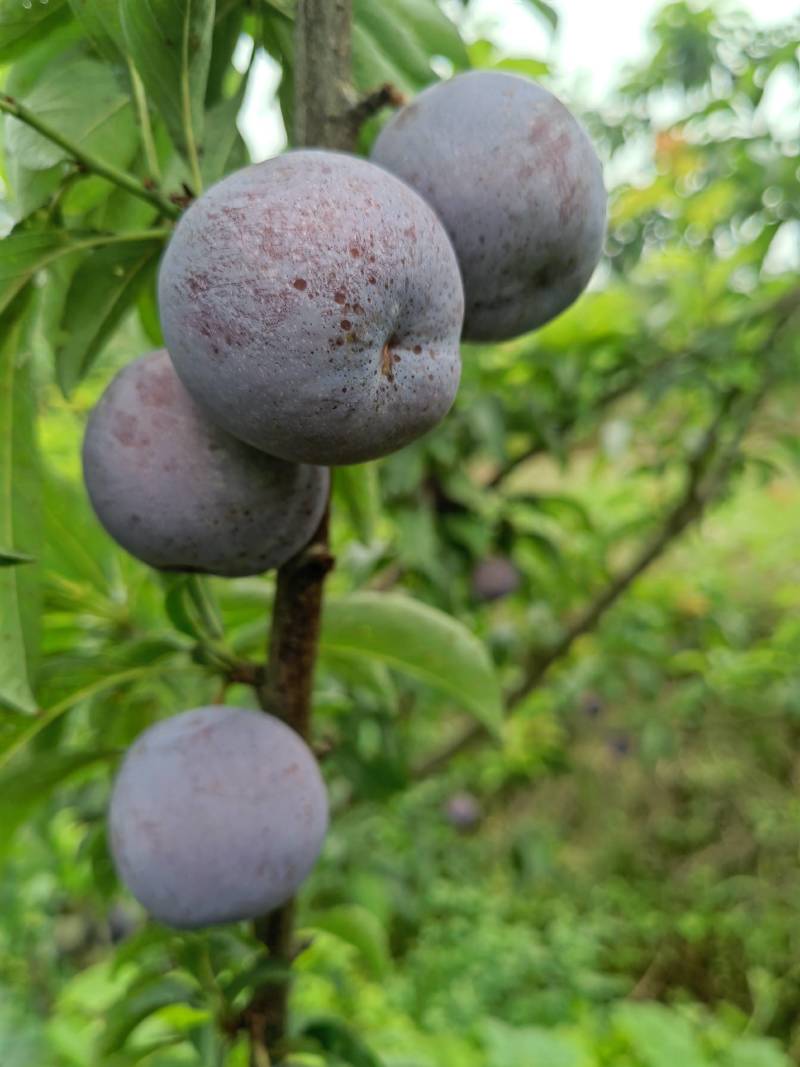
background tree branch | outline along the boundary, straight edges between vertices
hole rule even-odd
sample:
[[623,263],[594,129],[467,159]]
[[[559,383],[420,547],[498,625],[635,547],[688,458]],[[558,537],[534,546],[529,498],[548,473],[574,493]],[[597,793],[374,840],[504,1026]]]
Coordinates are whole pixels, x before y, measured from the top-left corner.
[[[687,461],[685,489],[652,535],[631,560],[595,597],[567,627],[559,641],[543,652],[532,652],[523,666],[522,677],[506,696],[506,708],[510,711],[538,687],[551,667],[565,657],[579,638],[594,629],[606,613],[641,574],[660,558],[691,523],[699,519],[723,490],[730,472],[740,455],[740,443],[754,413],[766,393],[767,379],[754,394],[744,396],[738,387],[728,390],[722,398],[712,421]],[[488,738],[487,729],[481,723],[470,723],[451,740],[422,760],[413,770],[413,777],[418,780],[433,775],[454,757]],[[741,407],[732,440],[721,447],[720,437],[736,407]]]

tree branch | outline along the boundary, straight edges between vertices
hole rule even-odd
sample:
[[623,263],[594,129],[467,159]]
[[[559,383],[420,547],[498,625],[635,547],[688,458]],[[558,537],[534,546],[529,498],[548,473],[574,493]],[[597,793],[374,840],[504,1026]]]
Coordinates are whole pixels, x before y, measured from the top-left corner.
[[108,180],[130,194],[149,203],[158,209],[160,214],[176,220],[181,214],[181,208],[155,189],[150,188],[131,175],[109,164],[86,152],[39,118],[24,105],[7,95],[0,93],[0,110],[25,123],[45,138],[63,149],[86,170]]
[[[691,524],[699,518],[724,489],[731,470],[739,457],[741,441],[756,411],[766,395],[773,378],[771,363],[776,361],[772,351],[783,333],[800,310],[800,285],[785,292],[768,307],[742,317],[741,325],[768,315],[773,319],[762,346],[766,364],[760,387],[747,395],[738,387],[731,388],[723,395],[714,418],[688,460],[684,492],[667,514],[658,530],[644,545],[627,567],[620,572],[577,617],[554,646],[542,653],[533,653],[524,665],[522,679],[507,696],[505,706],[508,711],[538,688],[551,666],[567,655],[578,638],[594,629],[604,615],[643,572],[647,570]],[[485,727],[472,722],[447,743],[420,762],[412,771],[415,780],[428,777],[449,763],[452,758],[486,739],[488,735]],[[729,442],[720,448],[720,441],[732,412],[737,406],[741,408]]]
[[[589,416],[596,416],[621,399],[633,392],[646,381],[663,371],[683,363],[702,352],[702,340],[692,348],[682,353],[667,353],[649,365],[641,368],[639,373],[602,394],[585,414]],[[744,326],[763,317],[774,316],[775,320],[768,344],[772,343],[787,321],[797,310],[800,305],[800,287],[793,287],[768,306],[759,308],[755,314],[750,310],[739,317],[735,322],[727,324],[728,329]],[[494,489],[500,485],[524,463],[547,450],[546,442],[537,440],[521,453],[510,459],[497,470],[485,484],[485,488]],[[575,416],[562,419],[556,427],[556,432],[561,435],[575,428],[579,419]]]
[[385,83],[376,90],[366,95],[350,107],[346,117],[353,135],[357,134],[363,124],[385,107],[400,108],[406,103],[406,96],[390,83]]
[[351,0],[298,0],[295,18],[295,57],[294,144],[300,146],[315,146],[346,151],[353,151],[355,136],[348,115],[355,103],[352,85],[352,46],[351,42],[352,8]]
[[[642,573],[658,560],[691,523],[700,517],[726,485],[729,472],[738,457],[741,438],[766,390],[766,380],[760,391],[743,398],[739,388],[730,389],[723,398],[713,420],[689,458],[685,488],[656,531],[630,562],[584,609],[567,628],[559,641],[542,653],[533,653],[524,665],[522,678],[506,696],[505,705],[509,711],[537,689],[552,666],[567,655],[578,638],[594,629],[600,620]],[[414,779],[427,778],[448,764],[451,759],[486,739],[488,730],[480,723],[470,723],[450,741],[424,759],[413,770]],[[731,442],[720,453],[719,439],[733,408],[742,399],[744,409]]]
[[[271,625],[267,679],[258,691],[262,708],[280,716],[305,739],[310,741],[311,701],[325,578],[335,562],[329,551],[329,515],[327,510],[313,539],[299,555],[279,569]],[[345,117],[351,102],[351,37],[352,17],[350,0],[298,0],[295,18],[295,144],[352,151],[356,135]],[[255,1067],[278,1058],[285,1045],[288,1019],[289,982],[272,983],[257,990],[246,1013],[251,1039],[251,1064]],[[294,900],[255,923],[255,932],[273,960],[290,965],[293,958]]]

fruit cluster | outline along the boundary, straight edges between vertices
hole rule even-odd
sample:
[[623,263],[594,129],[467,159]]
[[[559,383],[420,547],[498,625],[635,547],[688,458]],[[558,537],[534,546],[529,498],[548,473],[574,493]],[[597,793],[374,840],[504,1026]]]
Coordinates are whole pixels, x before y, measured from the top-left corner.
[[[324,150],[298,150],[229,175],[196,200],[180,219],[165,254],[159,276],[159,305],[166,350],[143,356],[116,375],[88,421],[83,454],[86,486],[100,522],[127,551],[155,568],[233,576],[251,575],[282,566],[308,544],[327,506],[330,466],[367,461],[400,449],[433,428],[452,407],[460,379],[459,340],[501,341],[540,326],[572,303],[586,286],[600,257],[605,225],[605,197],[600,164],[583,129],[556,98],[530,80],[500,72],[473,72],[431,87],[396,114],[376,139],[371,161]],[[277,718],[217,706],[186,712],[147,730],[127,754],[112,794],[111,847],[123,881],[158,920],[186,927],[253,917],[289,899],[308,873],[322,845],[327,819],[326,795],[313,756],[304,742]]]

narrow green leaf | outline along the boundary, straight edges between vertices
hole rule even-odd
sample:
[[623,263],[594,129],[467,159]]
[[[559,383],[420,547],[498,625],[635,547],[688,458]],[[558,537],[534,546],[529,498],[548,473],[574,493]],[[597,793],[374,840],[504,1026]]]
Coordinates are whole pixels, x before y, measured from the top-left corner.
[[0,313],[4,312],[36,273],[54,259],[69,251],[69,237],[61,231],[49,231],[51,232],[13,233],[0,242]]
[[66,342],[56,351],[56,366],[58,381],[64,393],[68,394],[87,372],[124,314],[134,302],[146,278],[147,269],[156,261],[161,249],[161,242],[157,241],[125,242],[100,249],[89,256],[74,275],[67,294],[61,326]]
[[120,6],[123,33],[128,51],[149,96],[163,118],[176,146],[190,159],[202,144],[204,105],[211,54],[215,9],[214,0],[126,0]]
[[9,548],[4,548],[0,545],[0,567],[14,566],[34,562],[34,557]]
[[[431,64],[431,57],[441,55],[450,60],[456,69],[466,68],[469,64],[467,51],[455,25],[448,19],[433,0],[386,0],[381,4],[375,4],[368,0],[355,0],[354,7],[355,28],[358,32],[354,34],[354,70],[365,73],[368,48],[372,64],[380,61],[378,57],[382,56],[384,63],[395,70],[394,81],[406,89],[417,89],[437,79]],[[375,82],[360,87],[375,88]]]
[[[35,433],[35,410],[29,360],[22,354],[23,324],[28,301],[24,295],[0,319],[0,542],[38,553],[40,534],[39,472]],[[31,713],[36,710],[36,702],[30,687],[29,671],[38,647],[39,627],[39,569],[5,566],[0,569],[0,703],[17,711]]]
[[119,10],[119,0],[69,0],[70,7],[97,51],[106,59],[112,61],[121,61],[124,45]]
[[46,800],[55,789],[78,772],[116,758],[114,753],[102,751],[71,751],[54,750],[49,752],[37,752],[23,762],[16,762],[0,773],[0,859],[5,857],[19,827],[28,819],[35,808]]
[[47,468],[44,481],[45,563],[48,573],[57,575],[59,579],[85,587],[104,596],[108,593],[109,582],[107,574],[111,569],[112,543],[92,516],[85,490],[72,483],[59,478]]
[[[73,52],[69,53],[50,65],[29,91],[20,97],[21,101],[42,120],[87,152],[123,168],[131,161],[138,145],[138,132],[131,100],[121,87],[108,65]],[[68,158],[69,153],[17,119],[9,117],[6,124],[6,149],[30,170],[45,170]]]
[[106,1027],[100,1042],[100,1053],[106,1056],[121,1049],[132,1032],[140,1023],[160,1009],[168,1005],[191,1002],[195,991],[185,983],[171,977],[165,978],[158,976],[146,978],[127,991],[125,997],[112,1006],[106,1013]]
[[231,1004],[244,990],[259,989],[269,985],[281,985],[292,979],[292,973],[287,964],[275,959],[268,959],[259,958],[252,965],[240,968],[237,974],[228,982],[224,983],[223,990],[226,1001]]
[[379,980],[386,974],[389,964],[389,950],[385,931],[379,919],[367,909],[357,905],[341,905],[313,915],[307,925],[313,930],[320,930],[330,934],[355,948],[371,976]]
[[31,3],[27,8],[21,0],[0,0],[0,63],[5,64],[41,42],[44,37],[69,18],[69,10],[64,0],[51,0],[46,6],[40,2]]
[[443,612],[399,594],[356,593],[350,596],[328,600],[324,612],[321,639],[322,648],[357,657],[371,656],[402,672],[419,679],[445,692],[492,730],[499,729],[502,718],[502,700],[499,682],[486,648],[465,626]]
[[522,1064],[540,1064],[550,1067],[592,1067],[594,1060],[581,1045],[571,1038],[543,1028],[534,1027],[516,1028],[494,1019],[487,1019],[483,1026],[487,1067],[517,1067]]
[[8,180],[13,201],[9,204],[15,222],[21,222],[47,203],[54,195],[64,178],[65,168],[62,163],[46,170],[31,170],[25,166],[12,154],[7,161]]
[[205,123],[204,149],[202,159],[201,170],[204,182],[209,185],[222,177],[230,168],[229,161],[237,144],[243,143],[236,121],[244,97],[245,83],[244,80],[234,97],[220,101],[206,112]]
[[145,268],[142,284],[138,291],[136,303],[140,324],[149,341],[154,347],[159,348],[165,346],[161,327],[158,307],[157,294],[158,272],[156,262]]
[[331,1017],[313,1020],[303,1027],[303,1036],[316,1042],[322,1050],[337,1058],[331,1062],[326,1055],[326,1062],[340,1063],[349,1067],[383,1067],[382,1062],[353,1030],[340,1019]]
[[366,545],[371,544],[375,538],[376,525],[380,510],[380,488],[375,464],[366,464],[336,468],[333,473],[333,491],[336,502],[342,505],[360,541]]
[[245,14],[243,5],[235,4],[226,9],[225,3],[220,3],[216,17],[212,36],[211,51],[206,91],[206,110],[212,108],[224,98],[225,83],[231,69],[232,58],[241,34]]
[[[44,729],[62,715],[85,700],[105,692],[120,688],[130,682],[135,682],[162,674],[164,670],[163,661],[155,664],[107,674],[90,682],[81,688],[71,692],[61,700],[48,707],[33,719],[22,720],[22,725],[3,734],[0,749],[0,767],[5,767],[15,755],[19,752]],[[2,660],[0,660],[0,671],[2,668]]]
[[559,15],[555,8],[544,0],[528,0],[528,2],[535,10],[547,23],[552,33],[557,30],[559,22]]

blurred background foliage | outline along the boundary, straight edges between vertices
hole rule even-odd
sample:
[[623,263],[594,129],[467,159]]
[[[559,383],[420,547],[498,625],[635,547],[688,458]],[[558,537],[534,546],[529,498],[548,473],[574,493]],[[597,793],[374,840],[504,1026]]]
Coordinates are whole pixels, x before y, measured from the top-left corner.
[[[674,2],[655,15],[647,59],[624,72],[601,108],[582,114],[606,163],[611,197],[607,253],[589,294],[541,332],[501,346],[465,347],[463,385],[454,413],[426,440],[377,464],[336,472],[334,538],[337,557],[315,694],[316,738],[337,813],[323,859],[301,898],[302,951],[293,984],[295,1064],[367,1067],[781,1067],[800,1062],[800,684],[798,402],[800,24],[761,28],[735,9]],[[114,369],[160,341],[153,285],[163,235],[132,236],[159,224],[158,211],[71,162],[67,154],[8,117],[3,138],[0,370],[0,640],[0,1058],[5,1067],[245,1065],[248,1053],[230,1020],[270,969],[245,927],[179,937],[150,924],[116,882],[106,849],[104,815],[112,767],[125,747],[150,721],[206,701],[255,704],[238,665],[261,658],[273,579],[205,583],[159,578],[118,551],[93,520],[79,478],[79,447],[85,416]],[[291,128],[291,0],[199,4],[197,56],[178,72],[163,63],[139,4],[78,0],[0,0],[0,57],[4,90],[99,158],[180,197],[247,160],[234,122],[258,48],[283,64],[280,104]],[[456,28],[470,8],[424,0],[355,1],[355,78],[362,91],[389,80],[408,94],[455,68],[497,66],[559,85],[557,69]],[[191,84],[198,149],[194,160],[173,97],[181,75]],[[533,0],[544,27],[557,30],[558,10]],[[494,676],[508,695],[500,727]],[[422,604],[408,617],[400,592]],[[363,130],[366,148],[384,114]]]

